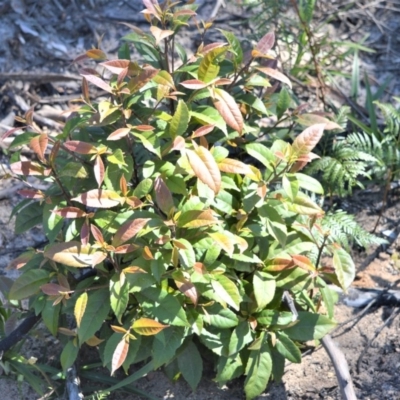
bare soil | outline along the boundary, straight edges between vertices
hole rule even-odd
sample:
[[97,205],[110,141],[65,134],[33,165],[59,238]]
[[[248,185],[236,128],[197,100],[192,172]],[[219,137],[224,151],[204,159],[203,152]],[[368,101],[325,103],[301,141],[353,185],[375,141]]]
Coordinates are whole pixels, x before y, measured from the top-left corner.
[[[70,61],[101,41],[103,50],[112,57],[117,51],[119,38],[130,31],[122,22],[127,22],[146,30],[146,24],[139,12],[142,8],[141,1],[135,0],[112,2],[104,0],[2,0],[0,6],[0,134],[15,125],[15,115],[21,115],[34,104],[38,117],[36,121],[42,128],[52,132],[59,130],[73,105],[70,100],[79,97],[80,85],[78,70]],[[400,319],[395,306],[380,306],[370,310],[353,326],[359,311],[339,303],[336,313],[338,328],[332,335],[346,355],[359,399],[400,399]],[[375,91],[389,76],[390,82],[385,91],[384,101],[400,93],[400,1],[359,0],[347,11],[345,0],[319,1],[318,13],[333,15],[328,27],[331,36],[357,43],[368,33],[366,44],[376,51],[373,55],[361,53],[361,65]],[[332,365],[323,348],[317,348],[305,357],[302,365],[288,364],[281,384],[272,384],[260,398],[279,400],[322,399],[340,399],[340,394]],[[398,225],[400,218],[400,203],[394,189],[377,230],[391,236],[391,245],[353,253],[359,270],[353,286],[367,288],[384,288],[399,279],[400,263],[400,243]],[[1,179],[0,184],[0,274],[14,279],[18,273],[4,268],[28,246],[40,247],[45,239],[39,227],[21,235],[13,235],[13,220],[9,220],[12,209],[20,200],[16,192],[22,186],[17,180]],[[194,400],[218,399],[235,400],[244,399],[241,379],[221,389],[212,381],[214,373],[209,369],[195,394],[183,381],[173,384],[158,370],[137,382],[139,388],[161,399]],[[359,221],[367,230],[373,230],[382,198],[380,190],[373,187],[358,193],[348,200],[348,208],[356,213]],[[253,31],[244,18],[245,12],[238,5],[239,1],[226,1],[227,7],[220,10],[215,23],[222,29],[234,29],[241,38],[245,38]],[[36,338],[28,339],[26,347],[28,355],[36,355],[41,363],[50,363],[58,347],[55,341],[42,333],[39,329],[35,331]],[[24,383],[17,384],[14,380],[0,379],[1,399],[36,399],[40,398]],[[198,37],[195,28],[182,33],[183,45],[193,49],[197,45]],[[213,12],[216,2],[212,0],[199,0],[201,17],[206,20]],[[8,169],[6,156],[0,154],[0,175],[4,178]],[[125,394],[112,393],[108,398],[134,400],[140,397]],[[342,86],[344,96],[348,94],[349,83]],[[0,142],[1,149],[8,147],[6,140]],[[334,100],[344,104],[345,98],[340,96]],[[350,317],[352,322],[342,326]],[[99,94],[93,90],[93,98]]]

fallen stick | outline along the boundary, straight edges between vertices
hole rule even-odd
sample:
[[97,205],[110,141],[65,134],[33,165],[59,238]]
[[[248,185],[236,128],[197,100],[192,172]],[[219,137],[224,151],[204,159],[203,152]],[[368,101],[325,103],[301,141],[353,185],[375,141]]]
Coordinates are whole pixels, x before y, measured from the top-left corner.
[[342,400],[357,400],[354,388],[349,370],[348,364],[345,357],[343,353],[336,344],[335,344],[330,335],[326,335],[321,341],[323,346],[330,358],[333,364],[337,378],[341,394]]
[[8,73],[0,72],[0,81],[9,80],[28,81],[38,83],[61,82],[74,80],[72,81],[80,81],[82,80],[81,76],[74,75],[60,74],[55,74],[25,73],[24,72],[18,73]]

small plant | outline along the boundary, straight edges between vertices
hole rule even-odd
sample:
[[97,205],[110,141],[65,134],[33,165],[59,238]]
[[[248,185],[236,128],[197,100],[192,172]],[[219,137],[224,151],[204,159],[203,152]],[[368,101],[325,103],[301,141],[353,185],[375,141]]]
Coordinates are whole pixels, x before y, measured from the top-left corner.
[[[83,105],[68,122],[60,135],[53,137],[34,129],[29,112],[25,117],[28,130],[14,139],[11,149],[27,143],[37,156],[37,161],[22,159],[18,150],[11,157],[11,170],[24,181],[32,175],[50,185],[44,192],[31,187],[19,191],[25,198],[14,210],[17,233],[41,223],[50,243],[44,249],[27,251],[13,263],[23,272],[8,292],[9,300],[29,299],[30,308],[41,315],[50,332],[65,342],[60,359],[64,371],[74,363],[82,346],[97,347],[103,364],[113,375],[121,368],[129,374],[131,365],[147,361],[139,370],[111,387],[108,392],[130,384],[151,370],[161,368],[174,380],[182,375],[194,391],[202,376],[204,347],[208,348],[216,367],[216,382],[223,384],[242,375],[246,376],[244,387],[248,400],[264,392],[269,379],[281,380],[285,360],[301,362],[301,342],[320,339],[334,327],[333,313],[334,297],[325,282],[331,281],[346,290],[354,276],[354,265],[348,253],[337,244],[328,242],[329,233],[321,227],[322,210],[306,193],[324,193],[319,182],[299,171],[314,158],[312,151],[321,138],[325,124],[316,124],[306,128],[290,142],[275,138],[262,142],[261,118],[272,115],[281,118],[285,110],[274,101],[275,95],[260,89],[269,88],[271,78],[290,87],[290,81],[276,69],[260,66],[257,61],[266,58],[274,43],[274,34],[267,33],[249,54],[244,54],[240,42],[233,34],[220,30],[225,41],[201,44],[192,57],[179,45],[176,34],[196,15],[194,3],[178,6],[170,1],[160,5],[155,1],[143,0],[145,17],[151,25],[149,34],[136,29],[125,37],[117,59],[111,61],[101,49],[88,50],[85,56],[98,62],[102,72],[86,67],[82,69]],[[91,102],[88,83],[108,92],[108,96],[99,102]],[[333,254],[333,269],[320,265],[321,253],[327,249]],[[129,43],[133,43],[145,62],[131,60]],[[213,23],[197,25],[204,40]]]

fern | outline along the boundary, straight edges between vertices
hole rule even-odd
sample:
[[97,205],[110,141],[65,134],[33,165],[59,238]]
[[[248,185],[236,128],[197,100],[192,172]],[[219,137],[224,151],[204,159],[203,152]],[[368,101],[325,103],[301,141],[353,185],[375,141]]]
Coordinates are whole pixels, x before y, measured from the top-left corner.
[[387,243],[387,241],[379,237],[368,232],[355,221],[355,217],[340,209],[332,212],[328,212],[324,217],[321,224],[324,231],[329,230],[330,234],[328,239],[330,243],[336,242],[346,249],[349,250],[352,245],[356,244],[362,247],[367,248],[372,245],[379,245]]
[[357,186],[363,188],[360,178],[370,178],[370,173],[371,165],[375,164],[378,160],[368,152],[361,150],[362,146],[358,146],[357,140],[361,138],[350,135],[346,138],[339,136],[334,136],[330,143],[325,143],[325,151],[328,155],[322,157],[310,165],[307,170],[307,174],[317,175],[321,175],[321,180],[323,185],[331,195],[336,194],[340,196],[344,196],[351,194],[353,187]]

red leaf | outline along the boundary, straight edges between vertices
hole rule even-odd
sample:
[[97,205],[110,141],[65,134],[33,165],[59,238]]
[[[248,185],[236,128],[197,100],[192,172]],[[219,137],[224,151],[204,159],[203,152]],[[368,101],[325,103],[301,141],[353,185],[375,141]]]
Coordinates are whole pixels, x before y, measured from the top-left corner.
[[131,129],[132,128],[119,128],[111,133],[107,138],[107,140],[118,140],[128,135]]
[[174,31],[172,30],[163,30],[158,27],[154,25],[150,27],[150,32],[152,33],[156,40],[156,45],[157,45],[164,39],[174,34]]
[[102,79],[95,75],[89,74],[83,74],[81,73],[82,76],[86,78],[86,80],[90,82],[96,86],[106,91],[107,92],[112,93],[112,89],[110,85],[109,85],[104,81]]
[[193,283],[187,280],[181,279],[183,280],[175,280],[175,282],[179,290],[186,296],[191,299],[191,300],[196,307],[198,299],[198,294],[196,288],[193,284]]
[[67,292],[71,293],[71,291],[67,288],[57,284],[53,283],[49,283],[40,287],[40,288],[44,294],[51,296],[59,296],[60,294],[60,292]]
[[42,161],[44,161],[45,152],[47,148],[48,142],[48,138],[47,134],[41,134],[41,135],[33,137],[30,142],[30,146],[35,153],[37,154],[38,158]]
[[208,86],[208,84],[196,79],[191,79],[193,80],[187,80],[179,83],[181,85],[189,89],[197,90],[202,89]]
[[208,133],[212,132],[215,126],[216,125],[205,125],[195,130],[192,135],[192,138],[195,138],[207,135]]
[[32,176],[36,175],[37,176],[46,176],[50,175],[51,171],[51,169],[49,168],[45,168],[39,164],[34,162],[28,161],[21,161],[10,164],[10,168],[13,173],[19,175]]
[[290,80],[283,74],[275,69],[267,67],[257,67],[256,69],[272,78],[277,80],[286,84],[291,88],[292,88],[292,85]]
[[60,209],[54,210],[52,212],[65,218],[71,218],[71,219],[84,217],[87,215],[86,212],[76,207],[65,207]]
[[128,83],[128,90],[129,88],[131,94],[135,93],[137,91],[145,85],[155,76],[161,71],[159,70],[149,66],[149,67],[144,68],[137,76],[131,79]]
[[216,88],[214,92],[213,102],[218,111],[228,126],[235,130],[240,134],[242,134],[243,128],[243,118],[238,105],[233,97],[228,93],[222,89]]
[[89,244],[90,234],[89,223],[87,219],[82,226],[80,233],[81,243],[84,246]]
[[154,187],[156,202],[159,208],[168,216],[171,211],[174,207],[174,203],[172,195],[170,191],[161,176],[158,176],[154,183]]
[[104,179],[104,174],[105,170],[103,162],[100,155],[98,155],[95,160],[94,167],[94,172],[95,178],[98,184],[99,189]]
[[321,139],[325,125],[326,124],[317,124],[309,127],[304,130],[300,135],[296,137],[292,145],[293,153],[298,157],[305,155],[311,152]]
[[185,148],[185,140],[182,136],[178,136],[174,139],[171,150],[177,150],[179,151]]
[[205,148],[200,146],[195,151],[191,150],[186,150],[187,155],[189,163],[195,174],[202,182],[211,188],[216,195],[219,191],[221,186],[221,176],[220,171],[216,162],[211,153]]
[[125,200],[126,203],[133,208],[141,207],[143,204],[143,202],[141,200],[134,196],[129,196],[131,197],[126,197]]
[[128,221],[121,226],[117,231],[113,239],[112,244],[115,248],[123,244],[132,238],[140,232],[148,222],[151,219],[147,218],[138,218],[134,220]]
[[25,189],[22,189],[17,191],[17,193],[23,197],[27,198],[36,199],[44,199],[44,195],[42,191],[40,190]]
[[264,35],[258,43],[257,42],[256,48],[260,53],[267,54],[267,53],[273,46],[275,42],[275,36],[274,32],[268,32],[268,33]]
[[103,244],[104,242],[104,238],[102,234],[102,233],[99,228],[94,225],[90,225],[90,229],[93,236],[98,243]]
[[79,195],[71,200],[76,201],[90,207],[99,208],[111,208],[121,203],[121,197],[115,192],[110,190],[94,189]]
[[68,150],[81,154],[95,154],[98,152],[97,151],[96,147],[88,143],[80,141],[67,141],[63,144]]
[[114,74],[118,75],[122,72],[127,70],[132,62],[129,60],[112,60],[104,62],[99,64]]
[[112,368],[111,375],[115,374],[114,373],[124,362],[128,353],[129,347],[129,338],[124,336],[120,342],[118,344],[113,354],[112,361],[112,365],[111,363]]
[[138,248],[139,250],[139,246],[134,244],[126,244],[116,247],[114,252],[117,254],[124,254],[136,251]]
[[227,45],[227,43],[223,42],[216,42],[207,45],[203,47],[199,53],[203,55],[205,55],[211,51],[217,48],[219,48],[223,47]]
[[146,132],[153,131],[155,128],[153,126],[147,125],[138,125],[133,127],[134,129],[139,131]]

